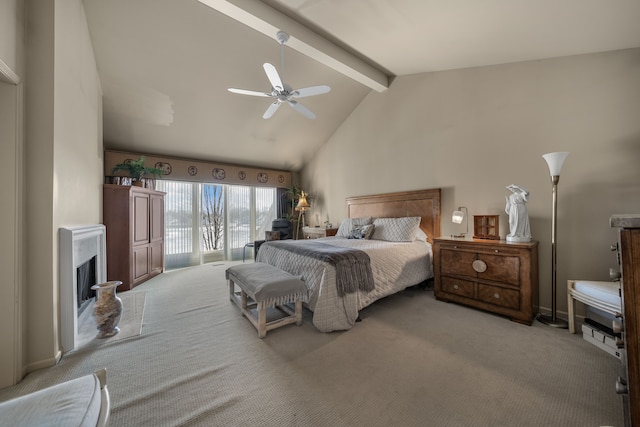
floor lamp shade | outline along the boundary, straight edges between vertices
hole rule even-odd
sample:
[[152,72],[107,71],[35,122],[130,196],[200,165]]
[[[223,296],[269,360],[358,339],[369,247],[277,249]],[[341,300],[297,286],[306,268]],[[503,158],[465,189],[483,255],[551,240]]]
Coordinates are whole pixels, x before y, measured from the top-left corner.
[[564,162],[568,156],[570,152],[555,152],[553,153],[547,153],[542,156],[547,163],[551,176],[559,176]]
[[295,209],[299,212],[298,223],[296,230],[296,240],[298,237],[298,232],[300,228],[300,223],[304,228],[304,212],[311,207],[307,199],[307,194],[303,191],[302,191],[298,202]]
[[552,237],[551,241],[552,247],[552,284],[551,282],[552,299],[551,316],[546,316],[539,313],[538,320],[541,322],[550,326],[560,328],[568,328],[567,322],[562,319],[558,319],[556,314],[557,312],[556,304],[557,296],[557,249],[556,245],[557,229],[557,187],[561,170],[564,162],[570,153],[566,152],[546,153],[542,156],[547,163],[551,177],[552,187]]

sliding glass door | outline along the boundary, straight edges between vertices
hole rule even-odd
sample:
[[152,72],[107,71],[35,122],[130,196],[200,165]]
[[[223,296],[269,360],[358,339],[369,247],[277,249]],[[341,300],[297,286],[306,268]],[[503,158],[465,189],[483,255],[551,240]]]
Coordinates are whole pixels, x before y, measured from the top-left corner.
[[[275,188],[239,186],[160,180],[156,183],[158,190],[166,192],[165,203],[165,269],[171,269],[196,265],[206,262],[242,259],[246,243],[264,238],[264,232],[271,229],[271,223],[276,217],[277,205]],[[247,256],[251,256],[248,249]]]

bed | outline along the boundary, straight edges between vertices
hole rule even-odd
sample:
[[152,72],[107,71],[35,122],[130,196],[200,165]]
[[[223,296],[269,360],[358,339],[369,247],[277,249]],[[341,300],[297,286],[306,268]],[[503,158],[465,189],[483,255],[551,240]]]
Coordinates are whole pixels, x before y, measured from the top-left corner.
[[[272,265],[302,278],[310,292],[307,306],[313,313],[313,324],[319,331],[326,332],[350,329],[357,320],[359,311],[379,299],[420,283],[433,277],[432,254],[431,246],[434,237],[440,236],[440,189],[423,190],[346,198],[347,218],[341,225],[337,236],[310,240],[269,241],[260,246],[256,261]],[[390,224],[417,224],[415,237],[397,241],[389,241]],[[351,224],[351,230],[363,231],[366,217],[374,224],[371,239],[348,238],[345,234]],[[314,253],[316,248],[322,248],[341,257],[339,263]],[[357,271],[344,269],[346,264],[360,266]]]

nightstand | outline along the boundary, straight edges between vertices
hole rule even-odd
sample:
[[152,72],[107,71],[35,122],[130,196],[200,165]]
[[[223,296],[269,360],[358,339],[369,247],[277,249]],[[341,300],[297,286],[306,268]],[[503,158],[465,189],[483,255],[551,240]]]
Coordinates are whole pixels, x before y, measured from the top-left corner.
[[520,243],[508,243],[503,240],[485,240],[481,239],[465,240],[445,238],[435,238],[434,243],[434,295],[438,300],[463,304],[509,317],[512,321],[531,325],[538,310],[538,242]]
[[302,230],[304,239],[313,239],[318,238],[335,236],[337,232],[338,228],[333,228],[311,227],[303,227]]

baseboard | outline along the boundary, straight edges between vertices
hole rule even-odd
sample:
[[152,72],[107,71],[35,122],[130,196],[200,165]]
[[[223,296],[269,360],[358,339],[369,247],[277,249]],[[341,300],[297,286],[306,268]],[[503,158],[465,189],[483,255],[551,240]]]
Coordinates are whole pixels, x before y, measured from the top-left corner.
[[26,372],[29,373],[41,369],[52,367],[56,365],[60,360],[62,356],[62,353],[59,349],[54,357],[41,360],[33,362],[28,364],[26,368]]
[[[562,311],[556,310],[556,317],[557,317],[563,320],[568,321],[568,313],[564,311]],[[539,307],[538,312],[543,315],[547,316],[551,316],[551,309],[549,308],[543,307]],[[582,319],[582,323],[584,323],[584,316],[576,316],[576,319]]]

